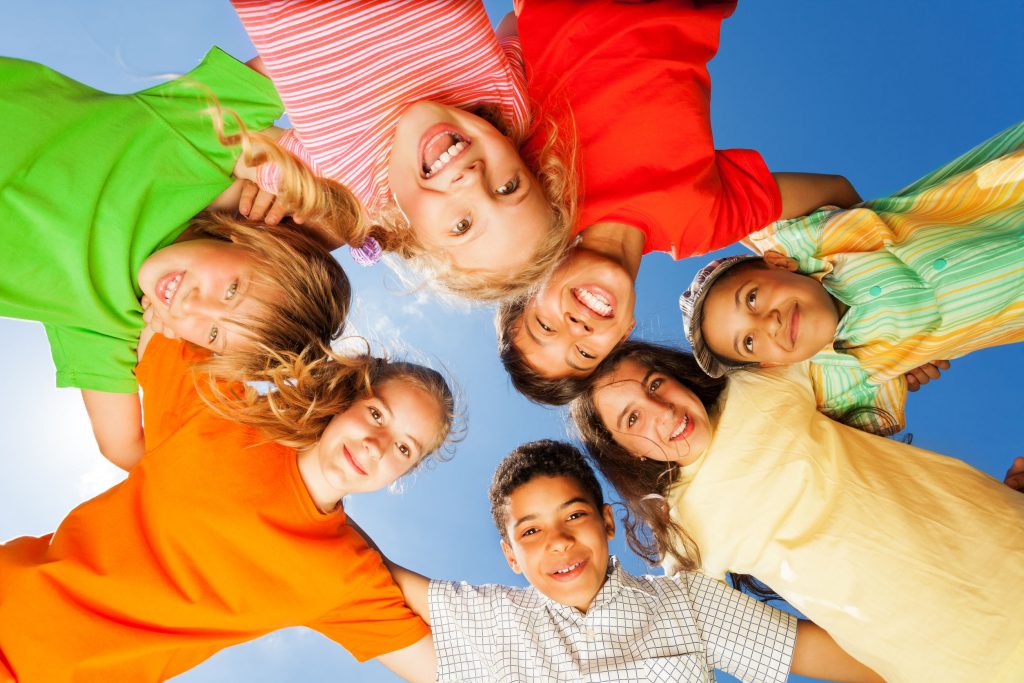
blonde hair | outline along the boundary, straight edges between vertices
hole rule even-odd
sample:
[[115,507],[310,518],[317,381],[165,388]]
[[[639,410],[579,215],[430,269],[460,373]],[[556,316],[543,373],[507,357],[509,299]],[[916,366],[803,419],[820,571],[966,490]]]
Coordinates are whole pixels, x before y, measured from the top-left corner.
[[[249,370],[231,375],[207,376],[207,381],[199,384],[200,394],[210,407],[226,418],[257,429],[270,440],[300,450],[315,445],[333,418],[346,410],[357,400],[373,395],[373,388],[387,381],[398,381],[424,391],[437,402],[441,417],[435,441],[425,445],[426,452],[415,467],[430,458],[447,459],[435,454],[447,444],[458,440],[463,430],[454,428],[458,418],[454,394],[442,374],[425,366],[366,355],[344,356],[323,345],[312,345],[299,352],[274,353],[267,349],[263,367],[258,371]],[[263,392],[253,382],[262,383]]]
[[[577,149],[575,131],[570,119],[568,130],[560,130],[552,115],[542,119],[547,136],[541,150],[525,161],[534,169],[549,207],[551,223],[544,237],[519,268],[500,272],[457,268],[444,256],[426,248],[416,237],[405,215],[393,200],[377,211],[369,234],[379,242],[383,249],[411,262],[416,273],[414,277],[399,273],[406,284],[429,282],[444,292],[482,302],[494,302],[527,295],[550,274],[568,246],[577,217],[578,195]],[[524,140],[510,135],[520,149]]]

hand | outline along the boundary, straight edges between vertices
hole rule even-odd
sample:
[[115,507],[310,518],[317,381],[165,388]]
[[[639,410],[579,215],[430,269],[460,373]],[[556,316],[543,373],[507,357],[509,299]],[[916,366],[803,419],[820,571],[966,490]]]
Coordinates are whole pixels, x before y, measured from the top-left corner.
[[174,339],[176,336],[170,327],[165,327],[163,319],[157,313],[148,297],[144,295],[140,302],[143,309],[143,319],[148,329],[155,333],[161,334],[169,339]]
[[[261,188],[254,181],[246,180],[242,184],[238,208],[239,213],[253,221],[260,221],[270,225],[277,225],[289,212],[288,208],[281,202],[275,194]],[[302,224],[303,220],[300,216],[293,216],[292,220],[298,224]]]
[[1008,470],[1004,479],[1004,483],[1011,488],[1024,493],[1024,457],[1016,457]]
[[911,370],[905,374],[908,386],[908,390],[912,392],[916,391],[922,386],[940,377],[941,371],[949,370],[950,362],[946,360],[936,360],[925,364]]

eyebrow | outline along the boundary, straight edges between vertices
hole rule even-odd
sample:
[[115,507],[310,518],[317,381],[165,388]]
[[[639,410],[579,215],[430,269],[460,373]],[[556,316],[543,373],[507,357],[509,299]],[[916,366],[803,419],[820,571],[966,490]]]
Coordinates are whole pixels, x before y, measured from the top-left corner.
[[[580,503],[592,506],[592,502],[581,496],[577,496],[559,505],[558,510],[562,510],[573,505]],[[520,518],[514,521],[513,528],[515,528],[528,521],[536,519],[539,515],[535,513],[531,513]]]
[[[735,295],[735,307],[740,310],[743,306],[740,302],[740,294],[746,286],[750,284],[751,280],[745,280],[741,286],[737,287]],[[739,342],[739,337],[734,337],[733,343],[734,349],[738,356],[742,357],[744,355]]]
[[[631,404],[627,403],[617,419],[616,426],[620,431],[624,431],[622,424],[624,419],[627,415]],[[652,368],[648,370],[641,380],[641,386],[645,386],[647,383],[650,377],[655,372]]]

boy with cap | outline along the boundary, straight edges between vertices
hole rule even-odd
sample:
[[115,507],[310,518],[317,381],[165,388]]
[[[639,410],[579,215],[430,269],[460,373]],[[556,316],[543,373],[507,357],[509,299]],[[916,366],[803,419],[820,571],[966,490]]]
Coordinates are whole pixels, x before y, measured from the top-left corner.
[[842,681],[879,681],[875,674],[843,652],[825,632],[699,573],[639,577],[628,574],[608,552],[608,542],[614,535],[614,518],[593,472],[577,449],[566,443],[544,440],[521,445],[498,466],[490,490],[492,512],[506,559],[514,571],[525,574],[532,587],[526,588],[429,580],[401,567],[388,563],[411,608],[432,624],[439,680],[480,681],[619,680],[712,681],[711,668],[718,668],[746,681],[783,681],[790,672]]

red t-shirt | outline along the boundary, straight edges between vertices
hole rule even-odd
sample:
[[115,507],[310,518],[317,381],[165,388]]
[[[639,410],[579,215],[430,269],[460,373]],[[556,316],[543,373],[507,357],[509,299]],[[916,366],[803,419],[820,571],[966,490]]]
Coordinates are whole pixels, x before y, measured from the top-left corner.
[[[597,222],[621,222],[637,227],[646,233],[645,252],[666,251],[677,259],[710,251],[734,242],[778,218],[782,210],[778,187],[759,153],[752,150],[715,150],[710,123],[710,78],[706,64],[717,53],[721,22],[732,12],[735,3],[647,2],[547,0],[526,2],[517,22],[527,70],[529,91],[542,112],[553,114],[562,132],[576,127],[581,161],[583,201],[577,232]],[[542,128],[529,143],[533,152],[544,142],[547,133]]]
[[18,538],[0,546],[0,680],[94,683],[161,681],[193,667],[221,649],[287,626],[305,625],[340,643],[361,661],[411,645],[430,631],[409,609],[381,559],[346,522],[344,510],[319,513],[300,477],[294,449],[262,443],[259,433],[216,416],[198,397],[188,368],[197,355],[186,346],[157,335],[152,340],[136,372],[144,393],[146,454],[126,480],[74,509],[51,536]]

